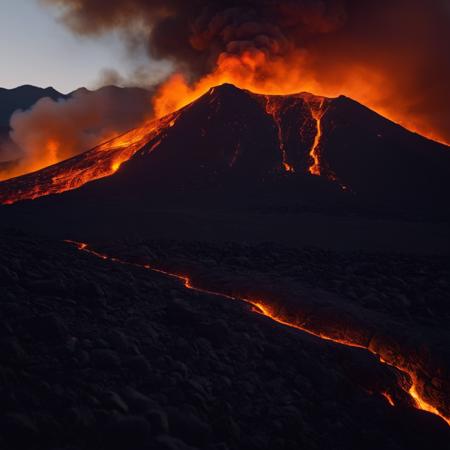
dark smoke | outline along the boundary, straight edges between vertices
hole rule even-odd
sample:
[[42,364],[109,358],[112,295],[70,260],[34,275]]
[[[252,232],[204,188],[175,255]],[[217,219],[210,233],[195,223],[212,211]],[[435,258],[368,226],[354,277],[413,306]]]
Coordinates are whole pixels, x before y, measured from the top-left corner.
[[448,84],[450,73],[450,9],[448,0],[283,0],[214,0],[43,0],[62,9],[64,22],[78,33],[95,35],[113,29],[120,29],[125,36],[136,38],[139,34],[141,42],[148,42],[148,51],[152,58],[172,61],[175,70],[184,72],[192,82],[213,70],[220,54],[241,54],[245,51],[262,51],[270,58],[286,58],[297,50],[306,55],[301,67],[290,66],[290,70],[302,70],[308,72],[325,88],[335,86],[383,111],[392,111],[391,116],[400,120],[404,118],[425,132],[432,133],[450,142],[450,90]]

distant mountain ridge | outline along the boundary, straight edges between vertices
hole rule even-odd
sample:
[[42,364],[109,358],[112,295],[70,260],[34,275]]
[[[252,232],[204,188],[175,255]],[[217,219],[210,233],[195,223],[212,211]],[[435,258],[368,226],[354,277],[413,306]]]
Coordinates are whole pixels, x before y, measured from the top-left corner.
[[4,128],[9,126],[9,122],[12,115],[16,110],[24,110],[28,109],[36,103],[39,99],[46,97],[56,100],[69,98],[71,94],[63,94],[59,92],[52,87],[42,88],[30,85],[24,85],[11,89],[0,88],[0,127]]
[[[111,86],[105,86],[95,90],[89,90],[83,87],[66,94],[59,92],[52,87],[42,88],[30,85],[25,85],[10,89],[0,88],[0,171],[7,170],[16,164],[23,149],[19,149],[12,140],[10,136],[11,129],[10,124],[11,118],[16,111],[27,111],[33,108],[36,103],[45,98],[49,99],[55,102],[77,98],[83,102],[89,98],[91,102],[91,106],[85,103],[87,109],[101,101],[105,105],[103,109],[110,108],[111,115],[105,113],[105,123],[112,118],[111,114],[119,115],[121,113],[126,114],[123,126],[127,129],[136,126],[137,119],[132,119],[140,115],[139,111],[147,110],[148,101],[143,99],[150,95],[148,90],[136,87],[126,88]],[[127,117],[131,123],[126,122]],[[81,151],[86,150],[81,147]]]

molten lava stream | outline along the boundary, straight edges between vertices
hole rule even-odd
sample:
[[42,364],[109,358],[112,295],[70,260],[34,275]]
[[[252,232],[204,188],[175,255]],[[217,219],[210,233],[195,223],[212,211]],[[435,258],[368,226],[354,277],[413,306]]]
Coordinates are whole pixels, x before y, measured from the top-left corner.
[[313,162],[309,169],[310,174],[319,176],[321,175],[320,158],[319,151],[322,135],[322,119],[327,109],[324,107],[325,99],[321,97],[319,103],[311,101],[307,101],[310,110],[311,116],[314,120],[316,124],[316,131],[312,147],[309,154]]
[[265,96],[266,100],[266,111],[273,119],[277,128],[278,134],[278,138],[279,146],[281,154],[282,162],[282,166],[285,171],[290,173],[294,173],[295,171],[294,167],[288,163],[287,158],[287,154],[283,138],[282,131],[280,111],[279,107],[275,104],[275,99],[271,99],[270,96]]
[[[382,359],[379,355],[368,348],[346,340],[340,340],[321,334],[309,330],[275,315],[271,310],[269,306],[265,305],[262,301],[230,296],[230,295],[223,293],[200,288],[193,285],[191,279],[187,276],[173,273],[145,264],[132,263],[91,250],[88,244],[70,240],[64,241],[75,246],[78,250],[86,252],[95,256],[103,260],[107,260],[121,264],[141,268],[173,278],[182,282],[185,288],[198,292],[228,299],[241,301],[251,305],[254,312],[269,318],[276,322],[288,327],[296,329],[324,340],[330,341],[342,345],[364,349],[372,353],[379,359],[380,363],[389,365],[404,373],[408,374],[412,382],[412,385],[407,393],[411,396],[417,409],[423,410],[433,414],[441,418],[450,426],[450,418],[445,416],[436,408],[427,402],[422,398],[417,390],[415,373],[410,372],[407,368],[398,367]],[[385,392],[380,393],[392,407],[396,405],[389,394]]]

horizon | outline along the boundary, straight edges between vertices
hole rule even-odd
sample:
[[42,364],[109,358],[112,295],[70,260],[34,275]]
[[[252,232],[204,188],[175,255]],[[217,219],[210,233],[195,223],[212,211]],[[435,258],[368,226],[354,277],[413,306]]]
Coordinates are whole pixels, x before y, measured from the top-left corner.
[[52,87],[62,94],[67,94],[82,87],[94,89],[108,84],[107,77],[116,77],[125,84],[132,81],[133,71],[146,66],[149,71],[148,77],[151,81],[153,76],[157,79],[167,72],[167,64],[148,60],[144,50],[136,50],[131,59],[127,53],[127,49],[116,32],[111,32],[97,40],[74,35],[58,18],[61,12],[58,8],[52,8],[43,4],[40,0],[4,0],[8,14],[0,14],[0,54],[5,59],[14,63],[4,64],[0,76],[0,87],[11,90],[25,84],[37,87]]

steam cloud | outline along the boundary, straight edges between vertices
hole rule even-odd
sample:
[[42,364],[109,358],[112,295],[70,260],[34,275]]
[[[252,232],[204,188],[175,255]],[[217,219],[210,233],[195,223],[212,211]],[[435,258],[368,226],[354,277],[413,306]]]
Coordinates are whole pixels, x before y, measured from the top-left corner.
[[113,87],[106,87],[93,92],[83,89],[76,91],[69,99],[55,101],[49,98],[40,99],[30,110],[14,112],[10,122],[12,130],[10,136],[13,143],[13,149],[5,147],[4,152],[15,153],[15,157],[18,161],[0,173],[0,179],[7,178],[40,169],[85,151],[104,141],[141,124],[150,115],[150,101],[151,93],[141,89],[121,89]]

